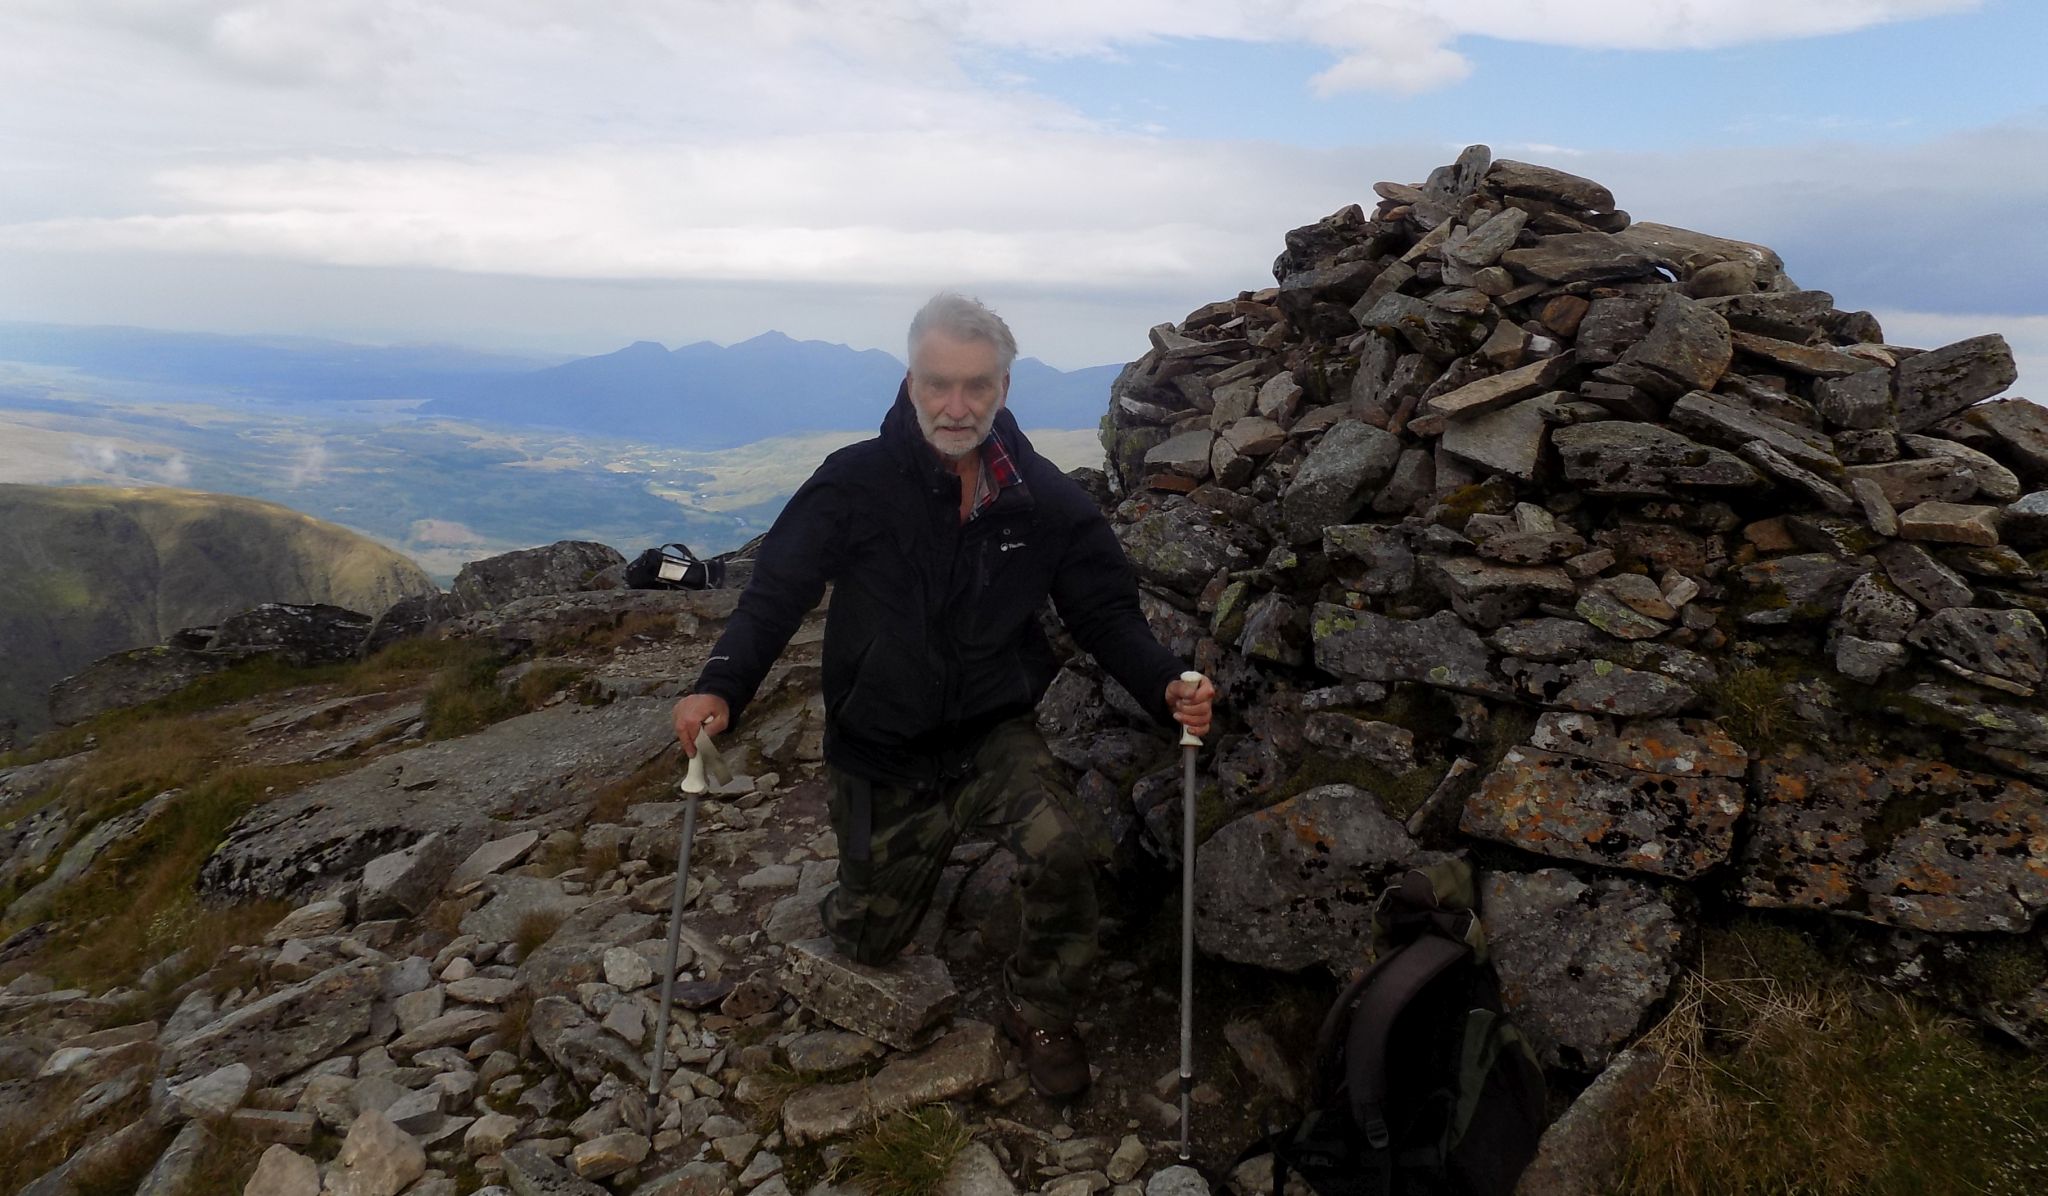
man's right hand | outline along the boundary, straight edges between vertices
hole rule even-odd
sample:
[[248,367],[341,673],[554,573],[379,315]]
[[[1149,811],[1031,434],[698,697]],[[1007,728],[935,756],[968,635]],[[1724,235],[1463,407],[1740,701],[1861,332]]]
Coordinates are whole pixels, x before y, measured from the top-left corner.
[[674,707],[674,722],[677,734],[687,756],[695,757],[700,728],[714,735],[724,732],[730,725],[730,709],[726,699],[710,694],[692,694],[681,699]]

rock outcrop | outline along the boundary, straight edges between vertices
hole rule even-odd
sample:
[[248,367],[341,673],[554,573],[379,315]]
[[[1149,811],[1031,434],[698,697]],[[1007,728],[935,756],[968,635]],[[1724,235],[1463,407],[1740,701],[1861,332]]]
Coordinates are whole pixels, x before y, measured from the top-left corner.
[[[1219,683],[1225,715],[1206,776],[1198,939],[1212,955],[1284,969],[1357,964],[1361,910],[1392,867],[1434,851],[1469,850],[1485,861],[1483,916],[1496,942],[1508,1001],[1552,1065],[1593,1072],[1630,1043],[1673,980],[1702,904],[1824,912],[1883,933],[1996,936],[2035,954],[2048,888],[2048,725],[2038,701],[2044,679],[2048,409],[2000,394],[2017,379],[2010,348],[1992,334],[1927,351],[1886,343],[1876,320],[1794,283],[1768,248],[1633,219],[1595,182],[1472,149],[1419,185],[1381,183],[1376,208],[1349,207],[1288,234],[1270,288],[1211,303],[1151,332],[1151,348],[1116,380],[1102,431],[1118,532],[1137,567],[1155,627]],[[1132,788],[1133,835],[1170,860],[1177,817],[1156,818],[1165,769]],[[1338,796],[1351,832],[1333,836],[1300,809]],[[1101,682],[1079,661],[1061,691]],[[1953,939],[1950,960],[1998,943]]]

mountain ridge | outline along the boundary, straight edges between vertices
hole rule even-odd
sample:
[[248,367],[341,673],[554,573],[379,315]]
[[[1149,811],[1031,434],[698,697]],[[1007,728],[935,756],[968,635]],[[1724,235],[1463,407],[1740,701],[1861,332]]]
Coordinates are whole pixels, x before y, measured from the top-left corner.
[[264,602],[325,602],[374,615],[401,598],[436,588],[412,560],[358,533],[274,503],[236,496],[163,488],[0,484],[0,637],[10,667],[0,682],[0,721],[12,720],[28,731],[47,724],[45,696],[50,683],[109,652],[158,642],[180,628],[205,624]]

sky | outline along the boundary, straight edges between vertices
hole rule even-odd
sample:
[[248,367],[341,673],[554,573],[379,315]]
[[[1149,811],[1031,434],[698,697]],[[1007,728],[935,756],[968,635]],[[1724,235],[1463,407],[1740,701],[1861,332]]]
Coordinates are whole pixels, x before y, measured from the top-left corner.
[[901,329],[922,297],[943,286],[976,293],[1010,318],[1025,352],[1068,369],[1138,356],[1149,326],[1265,284],[1285,231],[1372,196],[1375,180],[1418,181],[1469,142],[1601,180],[1635,216],[1773,245],[1797,282],[1879,315],[1893,342],[1926,345],[2002,330],[2022,356],[2022,383],[2048,369],[2048,169],[2048,2],[2017,0],[606,0],[0,0],[0,319],[459,344],[542,353],[604,353],[634,340],[735,342],[768,329],[902,354]]

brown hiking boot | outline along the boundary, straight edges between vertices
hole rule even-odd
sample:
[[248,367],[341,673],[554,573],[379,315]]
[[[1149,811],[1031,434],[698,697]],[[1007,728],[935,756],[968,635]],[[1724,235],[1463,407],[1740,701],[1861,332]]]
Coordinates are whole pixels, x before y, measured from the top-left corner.
[[1080,1036],[1071,1023],[1057,1029],[1043,1029],[1028,1023],[1014,1004],[1005,1001],[1000,1020],[1004,1034],[1019,1047],[1024,1068],[1037,1092],[1048,1099],[1063,1100],[1079,1095],[1091,1082],[1090,1068]]

